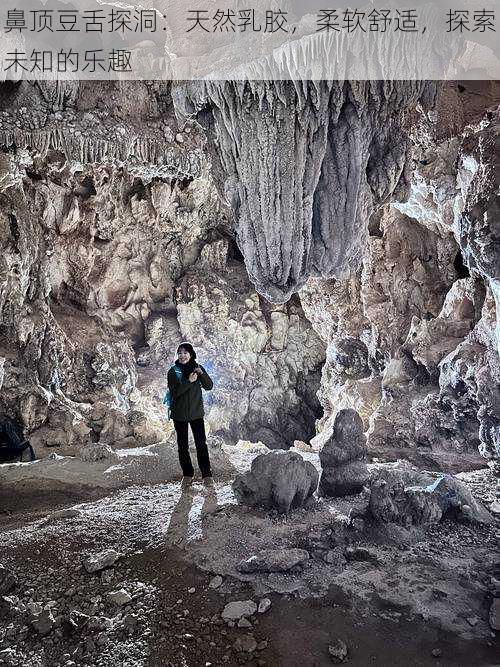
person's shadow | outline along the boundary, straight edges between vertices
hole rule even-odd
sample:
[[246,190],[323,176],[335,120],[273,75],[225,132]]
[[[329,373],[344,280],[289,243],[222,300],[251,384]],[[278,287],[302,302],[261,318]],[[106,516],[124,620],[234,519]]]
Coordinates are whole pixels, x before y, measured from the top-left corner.
[[208,486],[196,484],[181,487],[181,494],[172,512],[165,538],[168,545],[183,549],[187,548],[188,543],[193,540],[203,539],[206,531],[206,519],[218,510],[218,500],[215,486]]

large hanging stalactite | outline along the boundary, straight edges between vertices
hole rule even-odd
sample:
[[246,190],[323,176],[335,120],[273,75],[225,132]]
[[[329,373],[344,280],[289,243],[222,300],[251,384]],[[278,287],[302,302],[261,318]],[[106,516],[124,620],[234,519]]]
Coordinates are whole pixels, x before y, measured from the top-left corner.
[[302,287],[309,276],[337,277],[358,268],[370,214],[376,206],[389,200],[407,181],[406,165],[409,143],[405,126],[406,113],[424,98],[432,97],[433,84],[417,82],[249,81],[245,82],[228,81],[174,86],[173,99],[180,113],[197,114],[207,131],[217,163],[219,187],[230,199],[236,215],[236,233],[249,275],[259,291],[272,301],[283,302]]

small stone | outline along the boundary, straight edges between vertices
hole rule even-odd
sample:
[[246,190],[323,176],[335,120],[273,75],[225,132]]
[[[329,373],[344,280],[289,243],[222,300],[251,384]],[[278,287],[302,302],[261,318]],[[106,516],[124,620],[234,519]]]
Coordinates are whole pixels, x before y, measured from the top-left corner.
[[247,629],[252,628],[252,624],[245,618],[241,618],[238,622],[238,624],[237,624],[239,628],[245,628]]
[[348,654],[348,650],[347,646],[344,641],[338,638],[332,641],[328,648],[331,659],[335,664],[340,664],[346,662]]
[[110,592],[106,596],[108,601],[118,606],[122,606],[131,602],[132,598],[130,594],[124,589],[119,590]]
[[88,573],[94,573],[114,565],[120,556],[115,550],[109,549],[96,554],[92,554],[83,558],[83,565]]
[[81,516],[81,511],[74,509],[64,509],[55,512],[48,516],[45,523],[49,523],[54,522],[60,520],[71,518],[75,518]]
[[351,525],[355,530],[359,532],[363,532],[365,525],[365,523],[363,519],[359,517],[356,517],[358,518],[354,518],[351,522]]
[[500,598],[494,598],[491,605],[489,615],[489,623],[491,628],[496,631],[500,631]]
[[253,653],[257,647],[257,642],[253,636],[248,634],[237,638],[233,645],[234,649],[239,652]]
[[258,607],[258,613],[262,614],[266,612],[270,609],[271,605],[272,604],[270,599],[268,598],[264,598],[260,600]]
[[177,133],[175,137],[176,141],[181,144],[184,143],[184,138],[182,134],[181,133]]
[[294,549],[270,549],[264,550],[242,561],[238,564],[236,569],[240,572],[246,573],[261,572],[285,572],[309,559],[309,554],[306,550],[293,548]]
[[257,612],[257,605],[251,599],[246,601],[237,601],[229,603],[224,607],[222,614],[222,618],[227,621],[237,621],[241,618],[251,616]]
[[470,626],[475,627],[479,621],[480,619],[476,616],[472,616],[474,617],[469,617],[466,619]]
[[431,655],[434,657],[438,658],[442,656],[442,650],[438,648],[436,648],[431,651]]
[[209,587],[212,589],[216,589],[220,587],[223,582],[223,580],[221,576],[217,575],[211,579],[209,583]]
[[357,547],[348,547],[345,551],[345,556],[347,560],[352,561],[371,562],[376,564],[381,562],[375,549],[372,548],[356,546]]
[[40,635],[44,636],[50,633],[53,628],[54,628],[55,620],[50,610],[44,610],[30,621],[33,627]]
[[188,593],[191,594],[195,593],[196,592],[196,588],[194,587],[192,587],[188,589]]
[[31,602],[27,604],[27,608],[30,613],[35,616],[41,614],[43,608],[40,602]]
[[500,502],[499,500],[495,500],[490,504],[489,508],[492,513],[496,515],[500,515]]
[[18,583],[18,579],[14,572],[7,568],[0,564],[0,596],[10,592]]

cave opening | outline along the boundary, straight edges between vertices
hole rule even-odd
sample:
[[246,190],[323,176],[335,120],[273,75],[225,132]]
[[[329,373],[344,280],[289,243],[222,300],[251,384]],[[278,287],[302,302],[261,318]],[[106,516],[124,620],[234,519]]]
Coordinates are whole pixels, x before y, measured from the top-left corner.
[[456,253],[453,264],[455,270],[457,274],[458,279],[462,279],[470,277],[470,273],[469,269],[464,260],[463,254],[460,249]]
[[241,251],[235,239],[231,238],[229,243],[228,258],[233,261],[241,263],[244,263],[244,256]]

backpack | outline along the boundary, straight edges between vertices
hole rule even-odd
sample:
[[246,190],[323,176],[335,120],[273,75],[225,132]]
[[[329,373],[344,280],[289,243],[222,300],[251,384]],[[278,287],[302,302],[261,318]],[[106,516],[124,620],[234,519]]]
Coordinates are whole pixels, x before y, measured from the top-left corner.
[[[173,403],[173,398],[169,389],[167,389],[162,402],[167,408],[167,419],[170,419],[170,414]],[[182,369],[177,366],[178,365],[174,365],[170,368],[174,368],[175,374],[180,381],[182,378]]]
[[22,430],[17,423],[8,418],[0,422],[0,462],[9,462],[18,458],[21,462],[25,449],[29,452],[31,461],[35,460],[35,453],[29,441],[23,439],[22,434]]

